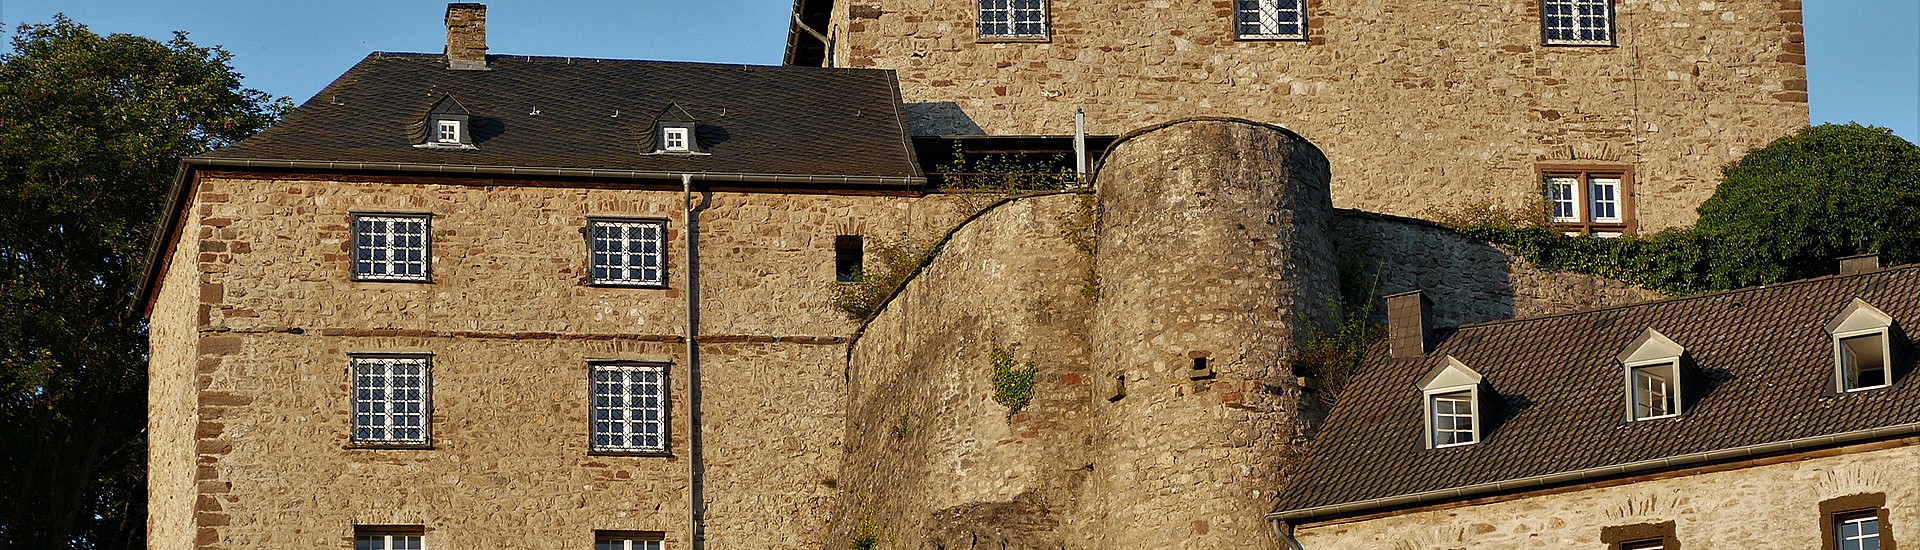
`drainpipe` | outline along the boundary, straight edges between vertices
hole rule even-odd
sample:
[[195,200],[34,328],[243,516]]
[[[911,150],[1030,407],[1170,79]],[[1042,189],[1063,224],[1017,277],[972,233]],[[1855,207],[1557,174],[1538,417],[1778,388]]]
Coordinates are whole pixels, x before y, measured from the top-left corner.
[[1075,153],[1076,167],[1076,175],[1084,185],[1087,169],[1088,159],[1087,155],[1085,121],[1084,109],[1077,109],[1074,117],[1075,129],[1073,145]]
[[797,11],[792,16],[793,22],[797,27],[813,37],[823,43],[824,47],[823,62],[823,67],[834,68],[834,44],[831,39],[802,22],[800,15]]
[[701,419],[701,382],[696,340],[698,319],[698,278],[696,210],[692,193],[692,174],[681,174],[685,212],[683,231],[686,261],[686,304],[685,351],[688,382],[689,451],[688,470],[689,488],[688,519],[689,549],[704,550],[704,482]]
[[1292,535],[1292,526],[1281,520],[1273,519],[1270,524],[1278,537],[1286,546],[1290,550],[1305,550],[1302,546]]

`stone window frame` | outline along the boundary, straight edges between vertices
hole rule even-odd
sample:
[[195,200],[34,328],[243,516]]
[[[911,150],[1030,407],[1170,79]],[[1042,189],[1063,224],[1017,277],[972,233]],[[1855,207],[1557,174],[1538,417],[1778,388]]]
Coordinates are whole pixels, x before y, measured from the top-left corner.
[[[1619,0],[1535,0],[1531,3],[1538,18],[1542,46],[1563,47],[1618,47],[1619,23]],[[1586,3],[1597,4],[1605,9],[1606,13],[1604,17],[1607,35],[1605,40],[1581,40],[1555,39],[1550,37],[1547,10],[1549,3],[1566,3],[1571,8],[1577,8],[1577,4]]]
[[861,281],[864,277],[864,263],[865,241],[863,235],[853,234],[844,234],[835,236],[835,280],[839,283],[855,283]]
[[1041,32],[1034,34],[1020,34],[1012,33],[1015,24],[1012,18],[1013,2],[1021,0],[1006,0],[1009,17],[1008,26],[1009,34],[990,34],[986,32],[985,11],[990,8],[976,4],[974,8],[976,35],[976,43],[1050,43],[1053,26],[1051,19],[1052,0],[1032,0],[1039,3]]
[[[671,377],[670,363],[661,361],[597,360],[588,362],[587,390],[588,400],[587,428],[589,456],[627,456],[660,457],[672,456],[672,420]],[[659,389],[657,407],[660,443],[657,447],[615,446],[601,446],[595,441],[599,434],[597,430],[595,412],[597,397],[595,375],[602,370],[612,368],[631,370],[653,370],[657,372]]]
[[1838,523],[1845,519],[1871,514],[1876,518],[1880,545],[1881,550],[1899,550],[1889,520],[1889,510],[1886,505],[1886,493],[1862,493],[1832,498],[1821,501],[1818,505],[1823,550],[1839,550],[1837,531]]
[[[350,214],[349,227],[350,248],[349,271],[351,280],[357,282],[405,283],[433,284],[433,251],[432,224],[433,214],[421,212],[388,212],[354,211]],[[397,262],[391,257],[396,250],[391,241],[400,233],[391,230],[393,222],[416,220],[420,222],[420,274],[392,275],[393,266],[412,262],[408,261]],[[387,258],[377,261],[362,257],[363,251],[370,251],[374,248],[363,249],[361,242],[363,221],[388,222],[388,229],[385,234],[387,244],[384,248]],[[363,261],[373,265],[385,265],[387,274],[362,273],[361,266]],[[414,247],[402,247],[407,251]]]
[[[594,530],[594,550],[663,550],[665,546],[665,531],[625,530]],[[612,544],[618,546],[601,546],[604,544]]]
[[[424,550],[428,547],[425,541],[425,527],[420,525],[353,525],[351,539],[353,543],[352,548],[359,550],[363,547],[358,543],[363,539],[380,539],[381,545],[373,548],[377,550]],[[417,544],[398,546],[394,546],[394,537],[411,538]]]
[[[1540,163],[1535,166],[1541,194],[1548,202],[1548,211],[1543,213],[1550,228],[1577,235],[1620,236],[1636,234],[1638,229],[1635,199],[1635,171],[1633,165],[1598,163]],[[1589,190],[1591,178],[1618,178],[1619,184],[1615,194],[1619,221],[1597,221],[1590,215],[1591,199]],[[1554,197],[1551,178],[1568,178],[1575,178],[1574,216],[1569,220],[1554,216]]]
[[[1231,34],[1235,40],[1254,42],[1310,42],[1312,13],[1318,6],[1318,0],[1293,0],[1298,17],[1297,23],[1299,31],[1293,34],[1248,34],[1242,32],[1243,17],[1249,12],[1244,5],[1253,4],[1260,10],[1268,9],[1266,5],[1289,0],[1234,0]],[[1280,9],[1275,5],[1274,10]]]
[[[349,364],[346,370],[349,395],[348,426],[349,430],[349,448],[370,449],[433,449],[432,425],[434,421],[433,400],[433,354],[424,353],[354,352],[348,354]],[[360,400],[357,384],[359,362],[364,360],[420,360],[422,369],[420,376],[420,437],[416,439],[362,438],[358,435],[357,417]],[[390,409],[392,404],[390,398],[383,398]]]
[[[671,221],[665,218],[636,217],[588,216],[582,230],[586,248],[586,269],[584,281],[587,286],[604,287],[661,289],[669,288],[670,263]],[[658,236],[656,246],[658,261],[658,279],[652,280],[627,278],[597,277],[595,272],[600,266],[595,257],[599,253],[595,248],[600,241],[594,233],[595,225],[616,225],[626,227],[645,225],[656,226]],[[621,252],[630,262],[634,255],[630,252]],[[632,268],[625,268],[631,273]]]
[[1601,542],[1607,544],[1608,550],[1638,550],[1656,548],[1663,550],[1680,550],[1681,547],[1676,534],[1676,525],[1674,521],[1666,521],[1602,527]]

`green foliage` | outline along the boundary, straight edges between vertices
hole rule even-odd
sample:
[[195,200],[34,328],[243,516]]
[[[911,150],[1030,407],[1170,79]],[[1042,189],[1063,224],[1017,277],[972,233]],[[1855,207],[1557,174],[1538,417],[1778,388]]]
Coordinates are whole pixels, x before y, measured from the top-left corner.
[[995,345],[990,354],[990,361],[992,368],[992,382],[994,389],[994,401],[1008,408],[1009,418],[1031,404],[1035,390],[1034,383],[1037,370],[1037,364],[1030,359],[1021,364],[1016,361],[1014,348],[1003,347]]
[[907,413],[902,412],[895,423],[890,428],[890,433],[895,440],[904,440],[908,434],[910,429],[910,418]]
[[1878,251],[1885,263],[1898,264],[1920,260],[1920,149],[1883,129],[1850,124],[1813,126],[1754,151],[1724,169],[1726,178],[1714,195],[1700,207],[1701,220],[1696,227],[1675,229],[1645,236],[1610,239],[1568,236],[1541,227],[1461,215],[1468,223],[1454,225],[1464,235],[1495,244],[1540,266],[1594,274],[1632,282],[1667,294],[1682,295],[1746,287],[1836,273],[1837,258],[1863,251]]
[[932,246],[903,236],[892,240],[875,240],[869,250],[877,261],[878,268],[870,272],[863,269],[856,271],[852,282],[834,283],[829,287],[831,305],[855,321],[862,321],[877,315],[888,299],[934,251]]
[[[1061,235],[1078,250],[1090,256],[1097,256],[1098,197],[1089,191],[1078,194],[1075,211],[1061,223]],[[1082,286],[1082,295],[1090,300],[1097,299],[1100,287],[1096,266],[1093,262],[1089,262],[1083,275]]]
[[885,535],[884,530],[875,522],[876,506],[870,496],[862,495],[860,499],[861,503],[860,517],[851,538],[850,546],[851,550],[877,550]]
[[1056,154],[1036,160],[1035,155],[1005,153],[970,155],[964,151],[960,143],[955,141],[950,161],[934,168],[934,187],[939,190],[1002,193],[1007,194],[1034,191],[1061,190],[1080,182],[1066,154]]
[[1724,180],[1713,197],[1700,206],[1699,230],[1713,237],[1720,246],[1713,283],[1720,287],[1747,286],[1835,273],[1835,258],[1863,251],[1878,251],[1890,265],[1920,260],[1920,149],[1883,128],[1832,124],[1810,127],[1750,153],[1724,168]]
[[145,327],[129,310],[143,261],[180,158],[240,140],[268,125],[287,104],[241,86],[224,50],[196,46],[179,33],[167,43],[128,35],[99,36],[62,16],[50,23],[20,26],[11,37],[12,53],[0,54],[0,308],[8,312],[0,318],[0,548],[144,548],[146,366]]
[[1371,320],[1375,309],[1379,273],[1368,266],[1353,265],[1344,261],[1341,270],[1341,296],[1327,298],[1331,314],[1328,320],[1306,326],[1296,345],[1292,360],[1296,374],[1309,377],[1318,382],[1320,394],[1325,401],[1337,402],[1350,376],[1359,366],[1368,347],[1385,335],[1385,327]]

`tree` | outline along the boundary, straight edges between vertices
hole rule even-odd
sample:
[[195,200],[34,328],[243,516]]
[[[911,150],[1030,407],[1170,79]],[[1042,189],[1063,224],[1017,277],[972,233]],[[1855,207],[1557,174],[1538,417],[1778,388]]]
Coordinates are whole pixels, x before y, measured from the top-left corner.
[[1724,168],[1724,180],[1714,195],[1700,207],[1698,229],[1715,243],[1713,287],[1734,288],[1836,273],[1835,258],[1865,251],[1880,252],[1883,261],[1893,264],[1920,261],[1920,149],[1884,128],[1829,124],[1810,127],[1754,151]]
[[182,32],[166,43],[129,35],[100,36],[60,15],[52,23],[20,26],[11,38],[13,53],[0,54],[0,312],[0,422],[0,545],[16,548],[144,548],[146,375],[145,327],[130,303],[179,159],[242,139],[271,123],[288,103],[242,87],[223,50],[196,46]]

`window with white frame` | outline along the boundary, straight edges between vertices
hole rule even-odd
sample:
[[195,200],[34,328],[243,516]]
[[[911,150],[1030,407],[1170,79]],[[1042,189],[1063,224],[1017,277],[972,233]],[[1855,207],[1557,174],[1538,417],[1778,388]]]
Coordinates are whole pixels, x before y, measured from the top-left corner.
[[1476,439],[1475,412],[1473,393],[1468,391],[1431,395],[1432,427],[1433,446],[1439,448],[1474,443]]
[[1665,546],[1664,541],[1659,539],[1653,539],[1655,540],[1638,541],[1623,543],[1618,547],[1622,550],[1664,550]]
[[1878,513],[1870,510],[1837,515],[1833,518],[1836,547],[1842,550],[1878,550],[1882,547]]
[[1612,45],[1614,41],[1613,11],[1612,4],[1615,0],[1541,0],[1541,12],[1544,43],[1550,45]]
[[1047,23],[1046,0],[979,0],[979,34],[983,37],[1044,37],[1048,34]]
[[1236,35],[1242,39],[1306,39],[1306,13],[1304,7],[1305,0],[1235,0],[1236,10]]
[[1835,362],[1835,388],[1843,393],[1888,387],[1893,381],[1893,340],[1898,336],[1891,316],[1862,300],[1855,299],[1825,327],[1833,339]]
[[1440,448],[1473,444],[1480,440],[1482,424],[1480,406],[1483,388],[1483,376],[1449,355],[1443,363],[1424,377],[1418,386],[1423,395],[1427,428],[1425,438],[1429,447]]
[[351,371],[353,399],[353,424],[352,441],[361,444],[386,445],[425,445],[429,440],[429,420],[430,370],[429,358],[422,356],[356,356],[351,359]]
[[685,127],[663,127],[662,132],[662,150],[673,152],[691,152],[690,130]]
[[354,541],[354,550],[424,550],[424,538],[419,530],[398,531],[392,528],[384,528],[376,530],[356,529]]
[[667,447],[666,416],[666,366],[657,364],[597,363],[591,365],[591,450],[599,452],[629,452],[652,453],[665,452]]
[[354,243],[354,280],[385,281],[430,281],[430,249],[429,216],[422,214],[354,214],[353,219],[352,235]]
[[665,285],[665,262],[664,239],[666,222],[661,220],[588,219],[588,230],[590,245],[590,282],[594,284],[657,287]]
[[637,531],[595,531],[595,550],[663,550],[664,540],[664,533]]
[[438,143],[457,144],[461,143],[461,137],[460,128],[461,124],[459,120],[443,119],[439,119],[436,124],[437,128],[435,138]]
[[1682,365],[1685,349],[1653,328],[1647,328],[1616,357],[1625,368],[1627,415],[1632,421],[1674,417],[1683,413],[1686,380]]
[[1631,369],[1633,384],[1633,416],[1635,420],[1645,420],[1670,417],[1677,414],[1678,363],[1662,363],[1653,365],[1641,366]]
[[1544,194],[1547,200],[1548,218],[1552,225],[1570,234],[1588,234],[1605,237],[1619,236],[1632,231],[1630,196],[1630,174],[1622,169],[1543,169]]

